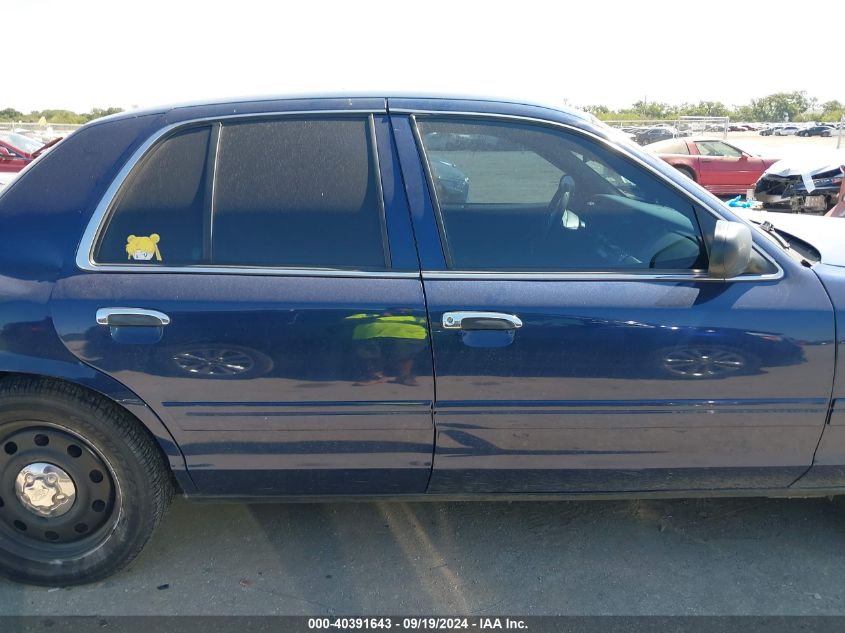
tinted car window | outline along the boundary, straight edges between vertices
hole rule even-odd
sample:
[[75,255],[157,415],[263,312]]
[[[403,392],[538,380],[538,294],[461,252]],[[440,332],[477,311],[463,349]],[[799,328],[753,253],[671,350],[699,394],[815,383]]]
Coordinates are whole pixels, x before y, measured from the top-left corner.
[[367,119],[293,119],[224,125],[219,142],[213,218],[212,260],[215,264],[234,265],[384,268],[386,263],[382,223],[383,217],[376,165]]
[[156,147],[142,162],[130,176],[121,190],[111,213],[111,218],[96,250],[95,261],[100,263],[184,265],[201,262],[203,257],[203,221],[206,193],[206,164],[210,131],[206,126],[173,136]]
[[[422,142],[426,150],[435,196],[439,195],[434,161],[445,161],[466,175],[468,188],[466,203],[437,199],[450,267],[458,269],[497,270],[669,270],[706,268],[706,255],[695,212],[689,202],[653,175],[596,142],[576,134],[541,126],[463,119],[440,120],[430,117],[419,121]],[[430,138],[439,138],[436,149],[426,145]]]

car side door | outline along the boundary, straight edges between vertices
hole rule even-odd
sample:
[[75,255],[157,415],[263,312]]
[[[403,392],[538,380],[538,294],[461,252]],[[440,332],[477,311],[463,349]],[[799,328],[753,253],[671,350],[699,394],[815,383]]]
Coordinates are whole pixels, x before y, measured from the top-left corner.
[[[718,217],[634,158],[585,131],[513,117],[429,112],[392,116],[420,247],[436,369],[436,448],[430,492],[594,492],[786,488],[809,467],[827,415],[833,365],[833,310],[815,274],[791,261],[775,261],[758,237],[751,271],[735,279],[721,280],[708,276],[708,247]],[[467,176],[467,197],[462,203],[444,200],[431,163],[444,160]],[[436,149],[426,143],[435,133],[441,139]]]
[[326,111],[187,122],[151,140],[132,160],[104,198],[80,246],[77,273],[57,284],[52,301],[55,325],[66,346],[82,360],[127,385],[160,416],[183,451],[191,475],[201,494],[235,496],[423,493],[431,471],[433,377],[424,299],[405,195],[401,186],[383,101],[360,103],[344,100]]

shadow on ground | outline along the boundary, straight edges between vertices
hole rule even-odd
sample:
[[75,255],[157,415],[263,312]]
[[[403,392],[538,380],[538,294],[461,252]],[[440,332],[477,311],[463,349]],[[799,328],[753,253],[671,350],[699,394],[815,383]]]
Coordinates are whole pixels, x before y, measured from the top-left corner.
[[431,614],[845,614],[845,502],[838,500],[704,499],[700,500],[610,502],[390,503],[303,505],[199,505],[178,501],[146,550],[128,569],[105,581],[72,589],[36,588],[0,581],[0,614]]

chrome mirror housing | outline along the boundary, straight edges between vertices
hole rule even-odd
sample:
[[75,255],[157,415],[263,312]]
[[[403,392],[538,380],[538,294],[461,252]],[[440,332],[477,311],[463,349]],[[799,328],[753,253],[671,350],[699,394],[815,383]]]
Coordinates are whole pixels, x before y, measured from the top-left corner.
[[723,220],[718,220],[716,226],[710,254],[709,270],[710,276],[726,279],[737,277],[747,271],[751,260],[752,248],[752,237],[750,228],[745,224]]

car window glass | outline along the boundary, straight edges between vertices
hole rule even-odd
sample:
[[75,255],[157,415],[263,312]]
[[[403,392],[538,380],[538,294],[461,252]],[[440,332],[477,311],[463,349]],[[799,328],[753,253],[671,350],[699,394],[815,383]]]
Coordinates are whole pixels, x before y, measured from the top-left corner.
[[19,150],[29,153],[33,153],[42,147],[45,144],[18,133],[5,133],[0,135],[0,140]]
[[743,153],[738,149],[721,141],[700,141],[696,143],[700,155],[711,156],[740,157]]
[[213,221],[212,260],[214,264],[231,265],[384,268],[386,263],[382,221],[383,215],[374,152],[366,118],[354,119],[292,119],[223,125],[220,137],[216,173]]
[[155,148],[134,170],[121,190],[112,209],[109,222],[96,250],[95,261],[105,263],[181,265],[199,263],[203,257],[203,217],[206,200],[206,161],[208,152],[209,128],[205,127],[185,132],[169,138]]
[[[561,170],[537,153],[525,149],[522,145],[496,134],[485,134],[483,130],[464,133],[446,128],[426,134],[425,140],[434,182],[439,198],[445,202],[535,204],[549,200],[556,190],[558,181],[563,174]],[[507,152],[508,162],[501,161],[502,153]],[[472,188],[467,187],[469,182],[473,183]]]
[[[475,270],[668,270],[706,268],[706,255],[694,210],[687,200],[653,175],[596,142],[576,134],[550,128],[506,122],[465,119],[421,118],[418,123],[439,211],[451,268]],[[465,185],[461,194],[445,198],[435,162],[447,162]]]

